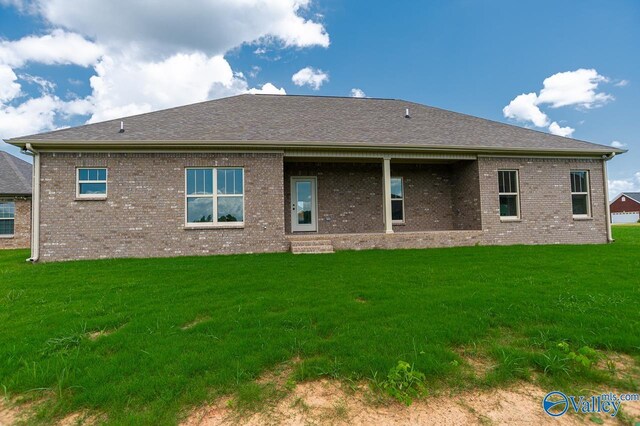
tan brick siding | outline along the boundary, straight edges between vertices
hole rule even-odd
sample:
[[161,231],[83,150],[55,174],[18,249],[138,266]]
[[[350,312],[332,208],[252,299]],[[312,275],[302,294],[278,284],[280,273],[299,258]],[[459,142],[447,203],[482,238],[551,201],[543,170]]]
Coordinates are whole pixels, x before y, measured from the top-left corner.
[[[377,232],[383,232],[382,163],[342,163],[286,162],[284,175],[285,179],[285,231],[291,234],[291,176],[317,176],[318,222],[318,234]],[[404,204],[405,214],[405,224],[392,226],[395,232],[429,231],[457,229],[480,229],[479,192],[477,173],[477,166],[467,165],[465,161],[450,165],[444,164],[413,164],[391,163],[391,177],[403,177],[405,194]],[[454,215],[454,204],[466,209],[468,207],[474,211]],[[455,197],[473,195],[469,202],[460,202],[452,200],[453,192]]]
[[15,203],[14,236],[8,238],[4,237],[0,237],[0,249],[30,248],[31,228],[31,197],[6,197],[0,196],[0,200],[5,201],[14,201]]
[[[552,244],[605,243],[607,238],[605,194],[601,160],[542,159],[538,158],[522,159],[494,158],[479,158],[479,168],[482,214],[483,244]],[[520,222],[501,222],[499,214],[498,181],[497,172],[501,169],[515,169],[519,170],[521,218]],[[588,170],[590,177],[590,189],[592,218],[585,220],[574,220],[572,213],[570,170]]]
[[[119,257],[150,257],[284,251],[288,248],[284,237],[282,172],[282,154],[133,154],[61,154],[43,153],[41,169],[41,261]],[[185,229],[185,168],[194,166],[245,167],[245,225],[243,229]],[[108,198],[103,201],[75,200],[75,169],[80,166],[103,166],[108,168]]]

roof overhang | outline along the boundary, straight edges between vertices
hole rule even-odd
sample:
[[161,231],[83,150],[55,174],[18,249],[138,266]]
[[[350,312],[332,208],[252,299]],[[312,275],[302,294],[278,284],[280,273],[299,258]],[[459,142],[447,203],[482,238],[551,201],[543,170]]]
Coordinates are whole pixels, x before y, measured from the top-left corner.
[[194,152],[201,151],[245,151],[268,150],[294,153],[331,151],[380,153],[382,155],[394,153],[420,153],[443,154],[541,156],[558,157],[580,157],[599,158],[608,157],[626,152],[626,150],[611,148],[581,150],[577,149],[509,147],[500,148],[492,147],[475,147],[450,145],[446,146],[432,146],[412,144],[352,142],[300,141],[185,141],[166,140],[154,141],[150,140],[136,141],[122,141],[116,140],[98,141],[38,140],[19,139],[6,141],[18,147],[23,148],[28,144],[39,150],[53,152],[149,152],[182,151]]

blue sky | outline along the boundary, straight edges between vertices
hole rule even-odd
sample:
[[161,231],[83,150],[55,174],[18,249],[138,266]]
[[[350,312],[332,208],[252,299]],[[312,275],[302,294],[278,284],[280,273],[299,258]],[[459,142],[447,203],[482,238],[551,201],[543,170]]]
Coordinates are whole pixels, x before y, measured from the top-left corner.
[[354,88],[370,97],[400,98],[544,131],[550,131],[606,145],[616,144],[630,150],[609,163],[611,196],[621,190],[640,190],[640,71],[640,1],[552,1],[524,2],[504,1],[435,1],[413,2],[313,0],[220,1],[194,0],[187,11],[177,2],[164,2],[152,11],[123,0],[107,2],[88,0],[80,12],[73,0],[0,0],[0,137],[4,138],[250,91],[350,96]]

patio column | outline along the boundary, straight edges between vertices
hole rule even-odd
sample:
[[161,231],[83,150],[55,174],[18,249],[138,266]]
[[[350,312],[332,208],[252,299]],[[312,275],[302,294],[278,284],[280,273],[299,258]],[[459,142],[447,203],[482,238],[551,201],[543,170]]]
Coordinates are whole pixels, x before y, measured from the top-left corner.
[[390,162],[390,158],[386,156],[383,160],[383,207],[384,217],[385,233],[389,234],[393,233],[392,224],[391,199],[391,183]]

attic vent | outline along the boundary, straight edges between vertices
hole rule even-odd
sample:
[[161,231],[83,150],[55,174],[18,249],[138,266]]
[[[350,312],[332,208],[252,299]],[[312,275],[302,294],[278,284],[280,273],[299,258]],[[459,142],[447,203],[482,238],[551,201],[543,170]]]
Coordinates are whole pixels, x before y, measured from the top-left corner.
[[409,108],[406,108],[405,113],[405,118],[411,118],[409,110]]
[[121,121],[120,126],[120,128],[119,133],[123,133],[125,132],[124,125],[124,121]]

